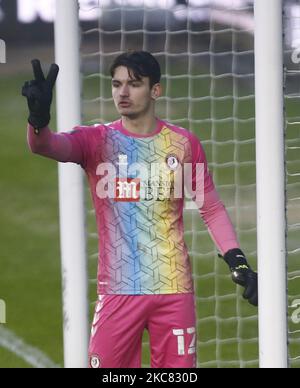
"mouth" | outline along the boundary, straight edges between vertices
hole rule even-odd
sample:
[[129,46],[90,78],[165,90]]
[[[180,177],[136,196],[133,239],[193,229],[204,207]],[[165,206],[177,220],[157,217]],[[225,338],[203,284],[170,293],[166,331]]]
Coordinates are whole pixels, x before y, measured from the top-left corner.
[[123,108],[127,108],[131,106],[131,103],[127,101],[121,101],[118,105],[118,106]]

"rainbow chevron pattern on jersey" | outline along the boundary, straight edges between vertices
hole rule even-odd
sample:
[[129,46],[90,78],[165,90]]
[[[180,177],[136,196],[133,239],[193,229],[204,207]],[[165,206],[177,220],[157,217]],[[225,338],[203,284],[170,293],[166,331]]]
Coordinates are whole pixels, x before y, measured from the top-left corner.
[[[120,179],[120,164],[126,164],[128,168],[137,163],[147,166],[149,171],[155,163],[165,165],[171,171],[186,163],[206,163],[204,152],[198,139],[188,131],[159,120],[156,131],[147,136],[130,134],[123,126],[121,120],[110,124],[91,127],[80,127],[75,129],[70,136],[73,142],[78,142],[83,152],[83,166],[88,176],[95,208],[99,235],[99,251],[98,290],[99,294],[126,294],[130,295],[153,294],[172,294],[193,292],[193,285],[190,260],[184,238],[183,215],[184,198],[175,198],[172,192],[174,183],[172,180],[166,185],[171,194],[167,199],[160,193],[153,197],[154,190],[164,191],[164,180],[155,182],[151,180],[136,180],[136,176],[128,174],[126,179]],[[111,198],[101,198],[100,189],[106,186],[102,167],[108,164],[115,168],[115,195]],[[214,189],[212,180],[205,164],[205,193]]]

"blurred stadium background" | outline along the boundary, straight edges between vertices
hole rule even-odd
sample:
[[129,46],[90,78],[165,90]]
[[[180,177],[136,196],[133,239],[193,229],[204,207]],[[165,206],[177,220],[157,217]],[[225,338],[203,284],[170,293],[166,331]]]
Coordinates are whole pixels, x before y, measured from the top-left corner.
[[[145,47],[156,54],[162,65],[165,94],[159,105],[159,115],[194,131],[203,142],[217,186],[237,228],[242,246],[254,267],[256,267],[255,164],[253,20],[253,1],[241,0],[191,0],[189,12],[185,0],[166,1],[149,0],[145,17],[143,0],[102,0],[103,9],[99,9],[97,0],[81,1],[83,92],[83,122],[88,123],[110,120],[116,117],[111,105],[109,77],[105,76],[112,57],[121,50]],[[0,325],[0,367],[20,367],[63,365],[61,284],[58,215],[57,168],[55,163],[29,154],[26,143],[26,103],[20,95],[21,84],[31,77],[30,59],[39,58],[46,66],[54,61],[53,36],[54,0],[1,0],[0,5],[0,38],[7,43],[7,64],[0,64],[0,93],[1,171],[0,188],[2,204],[0,222],[0,299],[5,301],[7,309],[7,325]],[[257,367],[257,318],[255,312],[238,299],[225,267],[216,256],[216,251],[199,217],[188,211],[185,217],[188,243],[195,268],[195,279],[198,297],[199,339],[199,358],[202,366],[215,367]],[[289,306],[300,297],[299,271],[300,211],[299,199],[300,185],[299,125],[300,65],[291,61],[292,51],[300,46],[300,2],[285,0],[285,32],[287,173],[288,195]],[[91,300],[95,300],[96,245],[94,216],[91,210],[88,214],[90,287]],[[289,319],[292,366],[300,367],[299,325]],[[145,350],[143,365],[147,365],[149,356]],[[54,109],[51,128],[56,129]],[[232,12],[233,2],[237,10]]]

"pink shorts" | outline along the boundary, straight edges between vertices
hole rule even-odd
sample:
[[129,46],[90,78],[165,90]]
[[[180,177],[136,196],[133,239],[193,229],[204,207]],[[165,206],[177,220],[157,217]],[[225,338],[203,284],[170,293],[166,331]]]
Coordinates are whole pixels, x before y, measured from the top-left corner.
[[150,339],[151,361],[151,368],[196,368],[196,350],[197,346],[196,333],[195,298],[194,294],[173,294],[171,295],[107,295],[99,296],[99,301],[97,302],[89,349],[89,364],[91,368],[141,368],[142,340],[144,329],[148,330]]

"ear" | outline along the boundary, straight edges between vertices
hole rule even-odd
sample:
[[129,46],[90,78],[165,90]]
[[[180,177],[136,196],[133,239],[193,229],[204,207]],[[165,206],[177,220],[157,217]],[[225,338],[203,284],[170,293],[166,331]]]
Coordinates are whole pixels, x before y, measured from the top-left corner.
[[162,87],[160,83],[155,84],[152,88],[151,92],[151,96],[153,100],[157,100],[160,96],[161,98],[162,92]]

